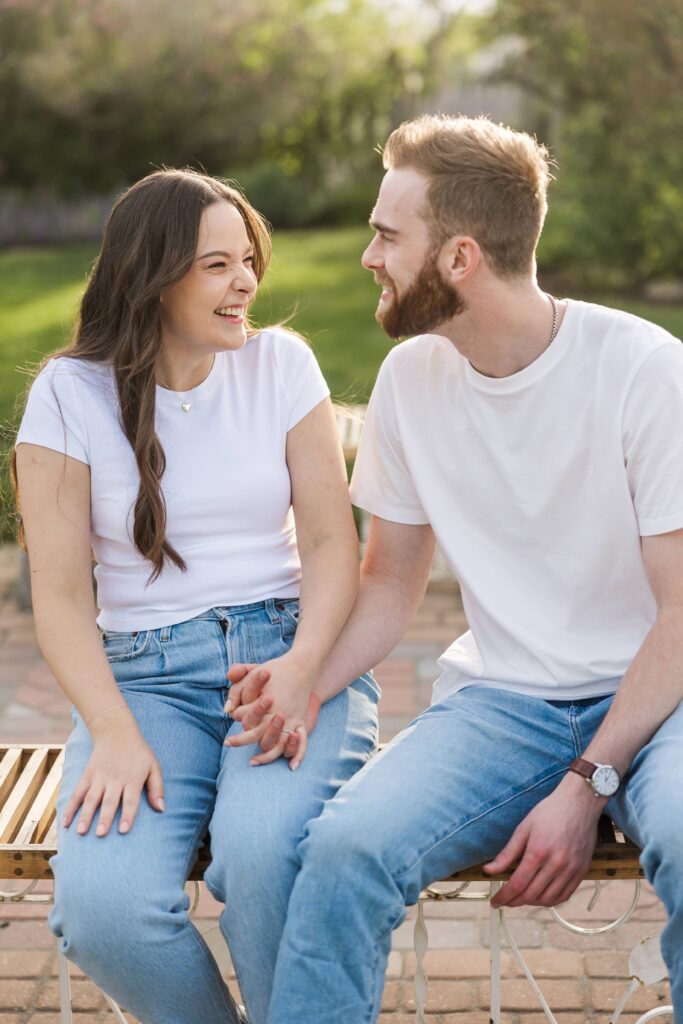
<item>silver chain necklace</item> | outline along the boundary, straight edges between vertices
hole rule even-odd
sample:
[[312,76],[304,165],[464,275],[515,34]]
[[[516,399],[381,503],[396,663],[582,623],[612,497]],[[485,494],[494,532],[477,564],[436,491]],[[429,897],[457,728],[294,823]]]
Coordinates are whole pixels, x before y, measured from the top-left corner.
[[[158,379],[158,383],[164,388],[172,393],[180,401],[180,407],[185,413],[189,413],[193,404],[187,401],[187,393],[180,393],[171,388]],[[212,371],[215,363],[215,353],[214,355],[210,369],[204,379],[197,385],[194,387],[199,387],[207,378]],[[193,387],[190,391],[195,389]]]
[[549,338],[548,347],[552,344],[557,334],[559,326],[559,310],[558,305],[554,297],[548,293],[545,293],[551,304],[553,312],[553,317],[551,333]]

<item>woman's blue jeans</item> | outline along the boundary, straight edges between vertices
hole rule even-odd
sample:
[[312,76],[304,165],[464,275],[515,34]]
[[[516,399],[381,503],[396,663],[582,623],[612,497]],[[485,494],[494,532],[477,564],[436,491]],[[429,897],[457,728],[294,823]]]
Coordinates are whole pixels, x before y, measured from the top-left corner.
[[[308,828],[300,849],[302,866],[294,885],[277,964],[268,1024],[371,1024],[378,1016],[392,931],[405,917],[405,904],[414,904],[425,885],[468,866],[492,859],[506,845],[514,830],[535,805],[554,790],[574,758],[583,752],[609,709],[612,697],[573,701],[547,701],[488,688],[471,687],[427,710],[340,790]],[[642,850],[642,865],[670,916],[660,943],[669,970],[677,1022],[683,1021],[683,703],[637,754],[625,784],[605,809]]]
[[[378,690],[371,676],[364,676],[323,706],[303,764],[294,774],[283,759],[264,767],[249,767],[255,747],[230,748],[223,745],[226,736],[242,730],[223,710],[228,690],[226,671],[234,662],[263,662],[287,652],[295,633],[299,602],[270,600],[246,606],[214,608],[189,621],[149,631],[103,634],[103,641],[113,673],[145,737],[160,762],[165,786],[165,812],[152,811],[143,793],[137,817],[129,834],[118,833],[119,812],[107,836],[96,837],[97,814],[86,836],[76,834],[77,817],[68,829],[58,828],[58,854],[50,861],[55,878],[55,904],[48,919],[65,955],[144,1024],[229,1024],[237,1019],[234,1006],[211,955],[188,916],[189,900],[183,885],[208,828],[213,858],[205,878],[210,891],[226,906],[219,922],[229,945],[251,1024],[264,1024],[271,992],[272,978],[290,893],[300,865],[297,851],[307,823],[372,754],[376,744]],[[57,811],[58,822],[92,752],[90,733],[74,708]]]

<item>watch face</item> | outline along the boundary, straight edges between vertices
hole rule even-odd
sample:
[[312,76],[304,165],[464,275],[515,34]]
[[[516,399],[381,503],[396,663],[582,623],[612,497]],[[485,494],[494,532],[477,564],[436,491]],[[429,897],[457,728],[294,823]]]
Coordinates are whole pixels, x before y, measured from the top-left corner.
[[612,796],[618,790],[620,783],[620,778],[616,769],[609,765],[600,765],[596,769],[592,776],[591,781],[597,794],[604,797]]

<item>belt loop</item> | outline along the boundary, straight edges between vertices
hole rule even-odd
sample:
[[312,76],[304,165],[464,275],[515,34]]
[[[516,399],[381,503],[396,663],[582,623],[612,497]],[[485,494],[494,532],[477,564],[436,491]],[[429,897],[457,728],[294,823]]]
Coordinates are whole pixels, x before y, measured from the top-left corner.
[[161,627],[159,636],[160,642],[165,642],[170,640],[172,627],[170,624],[165,626]]
[[270,598],[265,600],[265,609],[272,625],[279,624],[281,620],[278,612],[275,606],[275,598]]

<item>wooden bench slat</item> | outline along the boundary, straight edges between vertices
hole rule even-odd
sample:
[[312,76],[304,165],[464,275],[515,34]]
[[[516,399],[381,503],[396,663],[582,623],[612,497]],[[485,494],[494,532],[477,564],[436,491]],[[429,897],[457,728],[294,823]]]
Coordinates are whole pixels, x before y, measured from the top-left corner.
[[26,813],[24,821],[15,837],[14,841],[17,845],[43,842],[54,816],[64,760],[63,749],[58,755],[43,782],[32,804]]
[[14,844],[10,845],[0,845],[0,879],[12,879],[16,878],[27,881],[38,879],[52,879],[53,875],[48,862],[51,857],[57,852],[54,844],[50,847],[41,844],[23,847],[19,850]]
[[[47,860],[56,853],[57,825],[54,810],[63,764],[64,745],[12,745],[0,746],[0,822],[4,822],[0,836],[0,879],[18,877],[25,879],[53,877]],[[597,846],[586,879],[593,880],[616,878],[636,879],[643,876],[637,847],[613,827],[609,819],[601,819]],[[482,865],[477,865],[452,875],[443,882],[456,884],[466,881],[491,881],[491,876],[484,874]],[[210,861],[210,850],[203,846],[190,873],[190,880],[201,880]],[[494,877],[503,881],[510,873]]]
[[0,808],[4,805],[21,770],[23,756],[21,747],[0,748],[4,754],[0,763]]
[[26,810],[33,800],[47,773],[49,751],[47,748],[42,750],[36,750],[31,753],[20,774],[0,813],[0,842],[9,843],[13,838]]
[[[615,879],[632,880],[644,877],[644,872],[637,859],[635,863],[623,864],[616,862],[610,862],[603,864],[599,861],[593,861],[589,869],[583,878],[588,881],[606,881]],[[492,875],[487,874],[480,868],[465,869],[446,879],[441,880],[441,882],[459,884],[463,882],[475,882],[506,881],[510,878],[512,873],[508,872]]]

